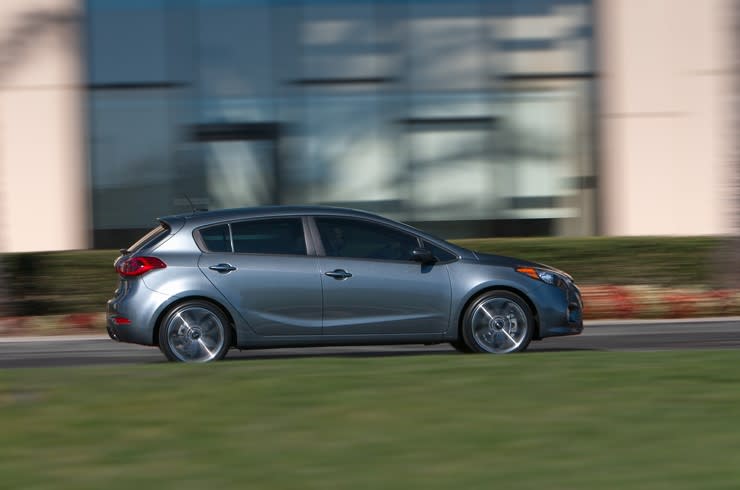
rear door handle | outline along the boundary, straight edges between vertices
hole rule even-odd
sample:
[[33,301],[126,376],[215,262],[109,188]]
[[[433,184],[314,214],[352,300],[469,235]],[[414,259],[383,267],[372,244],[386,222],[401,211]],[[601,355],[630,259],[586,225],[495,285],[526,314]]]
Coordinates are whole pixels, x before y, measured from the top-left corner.
[[236,267],[226,263],[220,263],[222,264],[213,265],[208,268],[211,270],[216,271],[220,273],[227,273],[236,270]]
[[338,280],[343,280],[352,277],[352,274],[342,269],[336,269],[333,271],[324,272],[326,276],[332,277]]

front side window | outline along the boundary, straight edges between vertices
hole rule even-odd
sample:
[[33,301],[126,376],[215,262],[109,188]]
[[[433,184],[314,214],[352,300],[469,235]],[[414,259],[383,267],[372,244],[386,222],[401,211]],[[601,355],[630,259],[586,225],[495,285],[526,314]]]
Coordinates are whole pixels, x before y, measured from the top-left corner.
[[457,256],[446,250],[431,243],[427,241],[423,241],[423,248],[430,250],[436,259],[440,262],[447,262],[455,260]]
[[389,260],[413,260],[412,251],[419,246],[417,238],[389,227],[366,221],[343,218],[320,217],[315,219],[327,257],[340,257]]
[[302,223],[300,218],[278,218],[274,219],[254,220],[232,223],[231,229],[234,251],[236,253],[302,255],[307,255],[307,252]]

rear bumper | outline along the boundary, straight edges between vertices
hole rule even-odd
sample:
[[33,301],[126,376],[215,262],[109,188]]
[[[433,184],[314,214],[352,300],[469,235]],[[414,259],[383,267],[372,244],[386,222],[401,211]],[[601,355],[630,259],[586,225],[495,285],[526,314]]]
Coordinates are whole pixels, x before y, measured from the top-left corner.
[[121,290],[118,295],[107,302],[106,311],[106,327],[109,337],[116,341],[146,345],[156,345],[155,330],[156,319],[163,306],[170,298],[166,295],[149,290],[139,282],[132,282]]
[[[106,328],[110,338],[117,341],[147,345],[154,345],[154,333],[152,328],[142,327],[142,322],[138,322],[125,314],[119,310],[119,304],[114,300],[109,300],[107,306],[107,311]],[[121,325],[116,323],[116,318],[123,318],[130,319],[131,323]]]
[[119,341],[120,341],[115,325],[111,325],[109,321],[106,326],[107,332],[109,336],[112,340]]

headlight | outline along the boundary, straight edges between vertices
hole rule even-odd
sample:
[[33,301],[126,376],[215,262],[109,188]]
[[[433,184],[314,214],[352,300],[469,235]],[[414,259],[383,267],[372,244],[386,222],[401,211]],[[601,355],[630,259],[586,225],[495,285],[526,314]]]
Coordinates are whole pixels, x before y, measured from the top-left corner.
[[515,270],[536,280],[539,280],[545,283],[562,288],[566,287],[565,281],[561,276],[551,270],[529,267],[519,267]]

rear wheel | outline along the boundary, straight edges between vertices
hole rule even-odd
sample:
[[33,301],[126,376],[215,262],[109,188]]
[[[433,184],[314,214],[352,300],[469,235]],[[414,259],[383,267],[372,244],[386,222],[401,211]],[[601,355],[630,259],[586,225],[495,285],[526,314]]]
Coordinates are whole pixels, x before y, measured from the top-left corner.
[[529,306],[519,295],[506,291],[492,291],[480,295],[467,309],[464,315],[462,325],[462,336],[467,347],[474,352],[483,352],[501,354],[524,351],[532,339],[534,327],[533,315]]
[[231,344],[231,330],[228,320],[220,309],[211,303],[199,300],[191,300],[176,306],[164,317],[159,332],[159,345],[168,360],[182,362],[208,362],[222,359],[226,354]]

